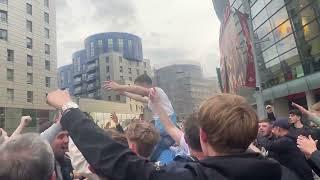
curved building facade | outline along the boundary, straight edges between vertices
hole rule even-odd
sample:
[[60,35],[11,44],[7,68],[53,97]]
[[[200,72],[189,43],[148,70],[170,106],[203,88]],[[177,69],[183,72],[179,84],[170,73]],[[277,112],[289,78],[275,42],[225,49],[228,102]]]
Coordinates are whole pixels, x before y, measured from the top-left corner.
[[143,55],[141,38],[135,35],[127,33],[115,32],[109,32],[107,33],[102,33],[93,35],[88,37],[85,41],[85,47],[88,60],[93,59],[100,55],[101,54],[112,52],[116,52],[122,54],[124,58],[129,59],[127,60],[142,61],[143,59]]
[[[320,77],[320,1],[316,0],[250,0],[250,12],[252,17],[249,21],[253,26],[257,58],[263,91],[265,100],[271,103],[285,105],[290,108],[291,101],[300,103],[307,107],[316,101],[320,101],[320,83],[318,80]],[[244,10],[243,2],[248,0],[228,0],[232,10],[237,9],[244,13],[250,13]],[[222,7],[223,5],[217,1],[213,1],[215,7]],[[218,17],[223,17],[225,13],[224,11],[217,11]],[[240,29],[238,33],[241,44],[243,34]],[[241,52],[241,48],[235,47],[241,53],[245,53],[245,51]],[[227,3],[223,8],[227,10]],[[234,24],[238,24],[236,17]],[[228,74],[229,78],[233,74]]]

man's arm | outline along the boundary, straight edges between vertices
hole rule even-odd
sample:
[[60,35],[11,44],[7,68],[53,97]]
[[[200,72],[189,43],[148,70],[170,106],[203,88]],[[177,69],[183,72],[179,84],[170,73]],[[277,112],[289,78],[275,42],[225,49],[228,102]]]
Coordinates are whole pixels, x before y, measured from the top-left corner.
[[127,92],[143,96],[148,96],[149,94],[149,90],[150,89],[139,86],[131,85],[121,85],[115,82],[111,81],[108,81],[104,82],[103,88],[107,90],[112,90],[120,92]]
[[155,168],[152,163],[146,160],[139,157],[123,145],[116,142],[110,137],[104,133],[105,132],[91,121],[87,119],[85,115],[78,109],[72,109],[63,116],[61,121],[62,127],[66,129],[69,133],[73,141],[94,170],[99,176],[106,177],[110,179],[117,179],[121,180],[130,179],[135,179],[148,180]]
[[21,119],[20,123],[16,130],[14,132],[10,137],[10,139],[20,134],[21,134],[21,133],[26,126],[28,126],[28,125],[32,120],[33,119],[29,116],[23,116]]
[[154,107],[155,107],[154,111],[159,115],[160,119],[160,120],[168,134],[172,137],[175,142],[180,145],[180,140],[183,135],[184,137],[184,133],[173,124],[168,115],[163,108],[160,103],[155,103]]
[[148,103],[148,98],[147,97],[143,97],[143,96],[127,92],[125,92],[121,94],[123,95],[130,98],[143,103]]

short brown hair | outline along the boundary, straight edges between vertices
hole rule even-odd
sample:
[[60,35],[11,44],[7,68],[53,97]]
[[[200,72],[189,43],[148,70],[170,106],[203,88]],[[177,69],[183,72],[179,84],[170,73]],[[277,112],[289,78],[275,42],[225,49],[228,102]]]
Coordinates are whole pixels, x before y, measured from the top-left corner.
[[269,119],[263,119],[258,121],[260,122],[258,123],[270,123],[271,125],[271,120]]
[[210,98],[203,103],[200,108],[199,115],[199,124],[203,131],[207,134],[208,142],[216,152],[221,153],[238,153],[246,151],[251,142],[253,142],[257,135],[258,129],[258,118],[256,113],[243,97],[237,95],[227,94],[219,94]]
[[122,134],[116,130],[114,129],[106,129],[104,130],[107,135],[111,136],[111,138],[117,142],[126,146],[128,146],[128,143],[125,135],[123,134]]
[[145,122],[132,122],[127,128],[126,133],[128,140],[133,141],[137,146],[137,152],[140,156],[145,157],[149,157],[151,154],[155,146],[158,142],[160,138],[159,132],[158,132],[152,124]]
[[290,114],[295,115],[301,118],[302,116],[302,112],[301,111],[297,109],[292,109],[294,110],[290,110],[289,113]]
[[190,148],[199,152],[203,152],[202,151],[200,140],[199,124],[198,119],[198,112],[195,112],[187,118],[184,123],[184,130],[185,132],[184,136],[187,143]]

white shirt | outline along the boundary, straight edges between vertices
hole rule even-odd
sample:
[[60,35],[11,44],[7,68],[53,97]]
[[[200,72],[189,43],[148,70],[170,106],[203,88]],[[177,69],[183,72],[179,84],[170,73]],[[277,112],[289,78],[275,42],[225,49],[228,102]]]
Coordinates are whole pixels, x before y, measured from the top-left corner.
[[[170,100],[169,99],[167,95],[161,88],[157,87],[155,87],[156,90],[160,99],[160,102],[163,109],[164,107],[165,113],[166,111],[169,116],[173,114],[174,114],[174,110]],[[148,104],[149,109],[153,112],[153,117],[154,119],[158,119],[160,117],[152,110],[154,109],[154,105],[149,99]]]

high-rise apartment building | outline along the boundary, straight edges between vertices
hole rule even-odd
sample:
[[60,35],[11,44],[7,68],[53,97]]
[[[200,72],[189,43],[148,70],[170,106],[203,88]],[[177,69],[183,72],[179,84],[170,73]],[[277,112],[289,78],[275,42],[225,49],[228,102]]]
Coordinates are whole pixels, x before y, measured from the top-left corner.
[[46,103],[46,93],[56,88],[56,24],[56,18],[55,1],[51,0],[39,0],[35,1],[29,0],[24,1],[18,0],[0,0],[0,92],[0,127],[5,128],[10,131],[16,128],[20,121],[21,115],[29,115],[33,117],[33,121],[29,127],[36,128],[37,121],[49,120],[50,108]]
[[[112,33],[104,33],[92,35],[85,40],[85,49],[75,52],[72,57],[73,61],[72,65],[68,65],[59,68],[59,87],[72,89],[72,94],[77,97],[83,97],[125,103],[131,100],[112,91],[108,92],[102,89],[102,82],[110,80],[116,81],[122,84],[133,84],[133,81],[140,75],[146,73],[150,75],[151,71],[150,65],[150,61],[143,58],[141,39],[134,35],[126,33],[110,32]],[[68,72],[73,78],[71,81],[69,77]],[[66,84],[66,80],[70,82]],[[69,68],[72,66],[73,69]]]

